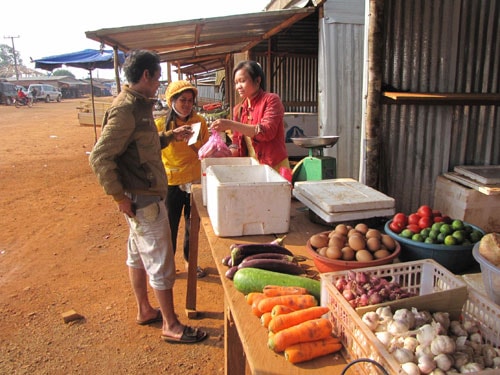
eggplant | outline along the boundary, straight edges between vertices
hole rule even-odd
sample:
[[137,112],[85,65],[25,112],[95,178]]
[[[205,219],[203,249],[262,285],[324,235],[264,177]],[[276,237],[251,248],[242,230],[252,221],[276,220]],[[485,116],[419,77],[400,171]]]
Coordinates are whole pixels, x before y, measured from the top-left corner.
[[226,271],[225,275],[228,279],[232,280],[235,274],[239,269],[237,266],[232,266]]
[[248,256],[263,253],[275,253],[293,256],[293,253],[289,250],[279,245],[270,243],[258,244],[251,243],[253,244],[234,244],[230,246],[231,251],[232,265],[236,266],[240,264],[242,260]]
[[222,264],[226,266],[232,267],[232,264],[231,255],[227,255],[229,256],[225,256],[222,260]]
[[255,259],[242,262],[237,266],[238,269],[249,268],[256,268],[282,273],[293,275],[300,275],[305,273],[305,270],[301,266],[296,263],[278,259]]
[[249,255],[242,260],[242,263],[250,260],[259,259],[274,259],[283,260],[296,263],[301,262],[307,260],[307,258],[303,256],[299,255],[289,255],[277,253],[261,253],[259,254]]

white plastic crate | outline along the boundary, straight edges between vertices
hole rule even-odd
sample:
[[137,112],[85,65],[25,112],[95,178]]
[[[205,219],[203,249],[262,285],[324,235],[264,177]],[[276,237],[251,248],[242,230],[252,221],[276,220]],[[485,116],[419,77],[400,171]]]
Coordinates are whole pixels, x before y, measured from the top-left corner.
[[288,232],[290,220],[291,194],[291,186],[288,181],[272,168],[266,165],[235,166],[231,165],[212,165],[206,169],[207,181],[207,209],[215,234],[222,237],[250,235],[277,234]]
[[259,162],[255,158],[251,157],[222,157],[218,158],[205,158],[201,160],[201,174],[202,196],[202,201],[204,206],[207,206],[207,187],[206,170],[209,166],[216,165],[259,165]]
[[[466,317],[478,321],[481,325],[481,331],[487,342],[496,346],[500,346],[500,307],[496,305],[472,289],[468,289],[465,282],[431,259],[425,259],[420,261],[406,262],[374,267],[355,269],[356,272],[365,271],[375,276],[387,278],[398,283],[411,292],[416,293],[417,297],[408,298],[359,309],[352,308],[348,302],[334,286],[336,280],[346,275],[348,271],[343,271],[321,274],[321,305],[330,307],[330,316],[333,326],[333,334],[340,338],[343,344],[344,355],[348,362],[361,358],[367,358],[377,361],[391,374],[405,374],[399,364],[376,337],[372,331],[362,322],[361,317],[366,311],[374,311],[378,306],[388,305],[395,309],[404,307],[409,308],[414,307],[420,310],[439,311],[450,312],[450,316],[456,319],[461,314]],[[372,364],[364,362],[351,367],[361,374],[368,375],[380,374],[379,370]],[[483,370],[480,374],[494,375],[495,370]]]

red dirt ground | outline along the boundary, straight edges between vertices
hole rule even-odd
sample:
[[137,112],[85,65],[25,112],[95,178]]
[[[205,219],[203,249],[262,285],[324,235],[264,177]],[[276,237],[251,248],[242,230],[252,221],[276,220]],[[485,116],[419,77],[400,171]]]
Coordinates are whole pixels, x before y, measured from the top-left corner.
[[[105,195],[88,165],[88,155],[95,141],[93,126],[80,126],[77,116],[80,100],[65,100],[60,103],[37,103],[31,108],[0,105],[0,129],[2,137],[0,147],[0,212],[1,222],[0,249],[0,374],[187,374],[208,375],[224,373],[223,332],[223,292],[214,262],[203,234],[201,234],[199,263],[209,274],[198,282],[197,319],[188,320],[184,311],[186,279],[181,251],[177,252],[178,278],[174,290],[175,306],[182,322],[207,330],[211,336],[202,343],[194,345],[167,344],[160,339],[160,325],[142,327],[135,323],[136,309],[125,264],[127,228],[125,221],[110,198]],[[61,314],[73,309],[85,319],[64,324]]]

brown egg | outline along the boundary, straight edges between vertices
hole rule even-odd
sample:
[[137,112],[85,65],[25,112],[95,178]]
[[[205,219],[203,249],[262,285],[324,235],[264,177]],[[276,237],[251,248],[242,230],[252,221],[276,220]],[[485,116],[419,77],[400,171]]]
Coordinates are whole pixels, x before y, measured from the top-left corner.
[[326,250],[329,248],[327,247],[322,247],[318,249],[317,252],[320,255],[324,257],[326,257]]
[[368,262],[373,260],[373,256],[371,252],[363,249],[356,252],[356,260],[360,262]]
[[355,227],[356,230],[364,234],[366,234],[368,230],[369,229],[367,225],[363,223],[358,223]]
[[344,224],[338,224],[335,228],[335,230],[336,232],[345,236],[348,234],[348,229],[346,225]]
[[373,252],[374,252],[380,249],[381,242],[380,242],[379,238],[373,237],[367,239],[366,244],[367,249]]
[[366,248],[366,243],[363,237],[357,235],[353,235],[348,238],[348,244],[353,250],[358,251]]
[[370,228],[372,229],[368,229],[368,231],[366,233],[366,238],[381,238],[381,232],[379,230]]
[[328,237],[326,234],[318,233],[320,234],[315,234],[310,237],[310,244],[316,249],[322,248],[323,247],[327,247],[328,245],[329,238]]
[[342,260],[349,261],[355,260],[355,254],[356,252],[351,248],[347,246],[341,249],[342,253]]
[[330,258],[331,259],[338,259],[342,258],[342,252],[340,247],[335,247],[329,246],[326,251],[326,257]]
[[329,239],[329,243],[328,246],[334,246],[340,248],[344,247],[346,240],[343,236],[335,235]]
[[387,250],[382,249],[382,250],[375,251],[373,255],[375,259],[382,259],[387,257],[391,255],[391,254],[392,253]]
[[396,248],[396,243],[394,239],[388,235],[386,234],[382,234],[381,240],[383,244],[387,247],[387,249],[392,251],[393,250]]
[[362,234],[362,233],[353,228],[351,228],[348,232],[347,236],[349,237],[355,234]]

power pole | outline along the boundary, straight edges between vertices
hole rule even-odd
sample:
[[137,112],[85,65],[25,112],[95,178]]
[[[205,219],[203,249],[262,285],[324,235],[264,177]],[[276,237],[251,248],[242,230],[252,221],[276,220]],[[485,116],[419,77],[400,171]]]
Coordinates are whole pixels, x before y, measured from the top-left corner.
[[12,46],[14,58],[15,69],[16,77],[16,81],[20,80],[19,79],[19,76],[18,69],[16,52],[14,42],[14,38],[19,38],[19,35],[15,37],[13,36],[4,36],[4,39],[11,39]]

